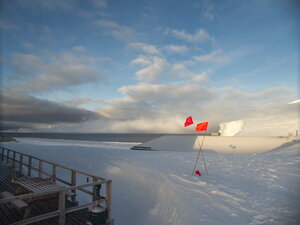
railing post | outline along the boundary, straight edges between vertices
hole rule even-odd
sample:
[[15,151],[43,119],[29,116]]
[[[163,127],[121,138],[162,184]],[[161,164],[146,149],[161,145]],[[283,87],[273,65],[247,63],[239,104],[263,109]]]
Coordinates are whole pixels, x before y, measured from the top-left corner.
[[[97,192],[96,187],[97,186],[93,185],[93,201],[96,201],[97,199]],[[97,182],[97,178],[93,176],[93,182]]]
[[52,164],[52,176],[51,180],[52,182],[56,182],[56,164]]
[[14,150],[13,152],[13,160],[12,167],[15,168],[16,152]]
[[1,156],[3,162],[4,160],[4,150],[5,150],[2,146],[2,153]]
[[[76,171],[74,170],[72,170],[71,179],[71,186],[76,186]],[[75,196],[71,196],[72,203],[73,202],[77,201],[76,200],[76,196],[74,195]],[[75,191],[77,190],[73,189],[70,191],[75,194],[77,192]]]
[[19,166],[19,173],[22,174],[23,158],[23,154],[20,153],[20,157]]
[[59,214],[60,212],[59,217],[59,225],[65,225],[65,191],[61,191],[60,193],[59,191]]
[[111,202],[112,194],[112,182],[110,179],[106,184],[106,204],[108,215],[108,220],[111,221],[112,219],[112,200]]
[[42,175],[42,169],[43,161],[39,159],[39,163],[38,167],[39,165],[38,170],[38,176],[41,177]]
[[10,150],[8,148],[7,151],[6,163],[8,163],[9,159],[9,154]]
[[32,158],[33,157],[29,156],[28,161],[28,172],[27,174],[30,178],[31,174],[32,162]]

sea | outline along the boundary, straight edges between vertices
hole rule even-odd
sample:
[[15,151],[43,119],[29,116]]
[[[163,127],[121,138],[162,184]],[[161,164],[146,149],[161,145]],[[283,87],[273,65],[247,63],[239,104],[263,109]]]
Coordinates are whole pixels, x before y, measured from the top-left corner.
[[32,138],[53,139],[76,140],[87,141],[110,142],[134,142],[143,143],[162,136],[167,134],[160,134],[138,133],[28,133],[22,132],[24,133],[18,132],[0,132],[0,136],[8,136],[16,138]]

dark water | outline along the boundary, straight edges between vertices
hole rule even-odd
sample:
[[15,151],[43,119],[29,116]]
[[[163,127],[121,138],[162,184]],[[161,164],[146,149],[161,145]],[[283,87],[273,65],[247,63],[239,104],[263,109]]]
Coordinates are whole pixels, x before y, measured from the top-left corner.
[[119,142],[145,142],[159,137],[165,135],[163,134],[144,134],[124,133],[120,134],[114,133],[90,133],[92,134],[84,133],[22,133],[4,132],[0,132],[1,137],[2,136],[8,136],[17,138],[20,137],[25,138],[23,137],[34,138],[56,139],[76,140],[93,141]]

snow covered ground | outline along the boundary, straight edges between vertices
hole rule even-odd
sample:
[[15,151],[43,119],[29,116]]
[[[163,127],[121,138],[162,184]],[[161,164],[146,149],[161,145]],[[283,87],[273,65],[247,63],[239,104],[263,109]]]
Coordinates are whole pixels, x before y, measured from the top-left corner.
[[259,224],[276,224],[280,225],[289,224],[299,224],[300,207],[300,141],[295,141],[287,146],[283,146],[274,151],[258,154],[221,154],[210,152],[203,152],[207,164],[209,176],[206,176],[201,158],[197,168],[204,175],[200,177],[191,175],[198,152],[144,151],[133,151],[128,149],[134,144],[108,143],[35,139],[19,138],[17,143],[6,143],[1,145],[11,149],[26,153],[80,170],[113,180],[113,216],[116,225],[196,225],[203,224],[207,225],[240,224],[250,225]]

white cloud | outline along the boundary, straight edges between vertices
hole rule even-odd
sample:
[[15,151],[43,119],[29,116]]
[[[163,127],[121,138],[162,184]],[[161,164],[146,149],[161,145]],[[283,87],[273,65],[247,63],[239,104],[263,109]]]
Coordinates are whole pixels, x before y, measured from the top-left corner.
[[171,72],[170,72],[173,77],[186,78],[191,78],[195,76],[195,74],[187,69],[185,65],[181,63],[175,63],[177,64],[173,64],[169,67],[171,67]]
[[96,6],[98,8],[102,8],[100,9],[105,8],[107,7],[107,1],[105,0],[92,0],[92,1],[95,7]]
[[189,49],[186,46],[182,45],[168,45],[163,48],[165,49],[169,52],[174,53],[183,54],[187,52],[188,52]]
[[134,59],[129,63],[135,65],[147,66],[151,64],[151,59],[148,57],[142,55],[137,58]]
[[158,50],[156,46],[147,44],[146,43],[134,42],[135,43],[130,43],[127,45],[131,48],[134,48],[145,52],[151,54],[160,54],[160,51]]
[[29,54],[13,54],[11,62],[14,73],[8,77],[17,79],[11,81],[10,85],[30,92],[41,92],[53,90],[60,88],[68,87],[97,82],[101,81],[104,77],[102,72],[91,64],[99,59],[77,55],[70,52],[65,52],[59,55],[53,55],[44,62],[37,56]]
[[127,42],[132,41],[135,39],[135,31],[132,29],[126,26],[118,24],[112,21],[104,19],[101,19],[94,22],[96,26],[104,30],[103,32],[114,37],[115,38],[119,40]]
[[202,17],[206,19],[213,20],[214,18],[215,11],[215,7],[213,3],[211,3],[213,2],[209,0],[205,0],[200,2],[201,13]]
[[199,83],[207,81],[208,78],[207,78],[210,72],[211,71],[205,71],[201,73],[194,76],[193,76],[192,80],[197,82],[201,82]]
[[71,0],[30,0],[22,1],[24,0],[18,0],[19,4],[20,4],[24,7],[30,7],[35,9],[40,8],[48,10],[58,10],[69,11],[75,8],[76,2],[77,1]]
[[157,80],[160,75],[167,69],[168,65],[165,59],[162,58],[157,56],[152,56],[154,57],[150,57],[144,58],[146,57],[140,57],[132,61],[133,64],[142,64],[146,65],[146,67],[136,72],[135,75],[138,80],[149,82],[153,82]]
[[175,115],[183,113],[190,107],[192,107],[196,101],[200,101],[204,102],[213,98],[214,94],[207,88],[197,85],[182,85],[174,83],[164,84],[150,84],[140,83],[142,84],[126,86],[119,89],[124,97],[110,102],[108,106],[102,108],[98,111],[101,115],[113,120],[131,120],[145,118],[150,120],[157,117],[169,115]]
[[135,74],[137,79],[144,82],[150,82],[152,83],[159,80],[162,76],[167,77],[173,79],[177,79],[177,78],[181,79],[190,80],[201,82],[207,81],[207,76],[211,71],[202,72],[201,74],[192,72],[188,69],[184,63],[179,62],[174,64],[167,62],[167,60],[161,57],[155,56],[144,56],[142,55],[137,58],[133,59],[130,63],[132,65],[139,65],[143,67],[142,69],[138,70]]
[[193,59],[199,62],[206,63],[216,64],[221,65],[229,64],[235,62],[239,59],[254,53],[260,50],[258,47],[249,47],[245,47],[228,51],[225,51],[221,49],[216,49],[209,53],[197,56],[194,56]]
[[179,39],[189,42],[200,42],[212,41],[213,39],[209,34],[208,32],[201,28],[193,34],[187,33],[186,31],[182,30],[171,29],[167,29],[165,33],[168,34],[170,34]]
[[224,56],[221,55],[222,51],[223,50],[217,49],[219,50],[215,50],[208,54],[206,54],[198,56],[194,56],[194,58],[196,61],[203,62],[218,63],[222,63],[224,60]]
[[169,133],[176,132],[192,132],[183,127],[185,116],[192,115],[195,122],[200,121],[209,121],[210,132],[218,131],[220,122],[246,118],[245,116],[267,106],[274,105],[287,104],[295,94],[289,87],[276,87],[267,89],[257,93],[250,93],[237,90],[231,87],[222,89],[208,88],[198,85],[185,85],[181,83],[172,83],[159,85],[142,83],[137,85],[126,86],[119,89],[124,97],[110,102],[108,106],[103,107],[98,110],[101,115],[109,119],[108,129],[113,132],[165,132]]
[[80,52],[82,52],[86,51],[86,48],[83,46],[74,46],[72,49],[72,50]]

